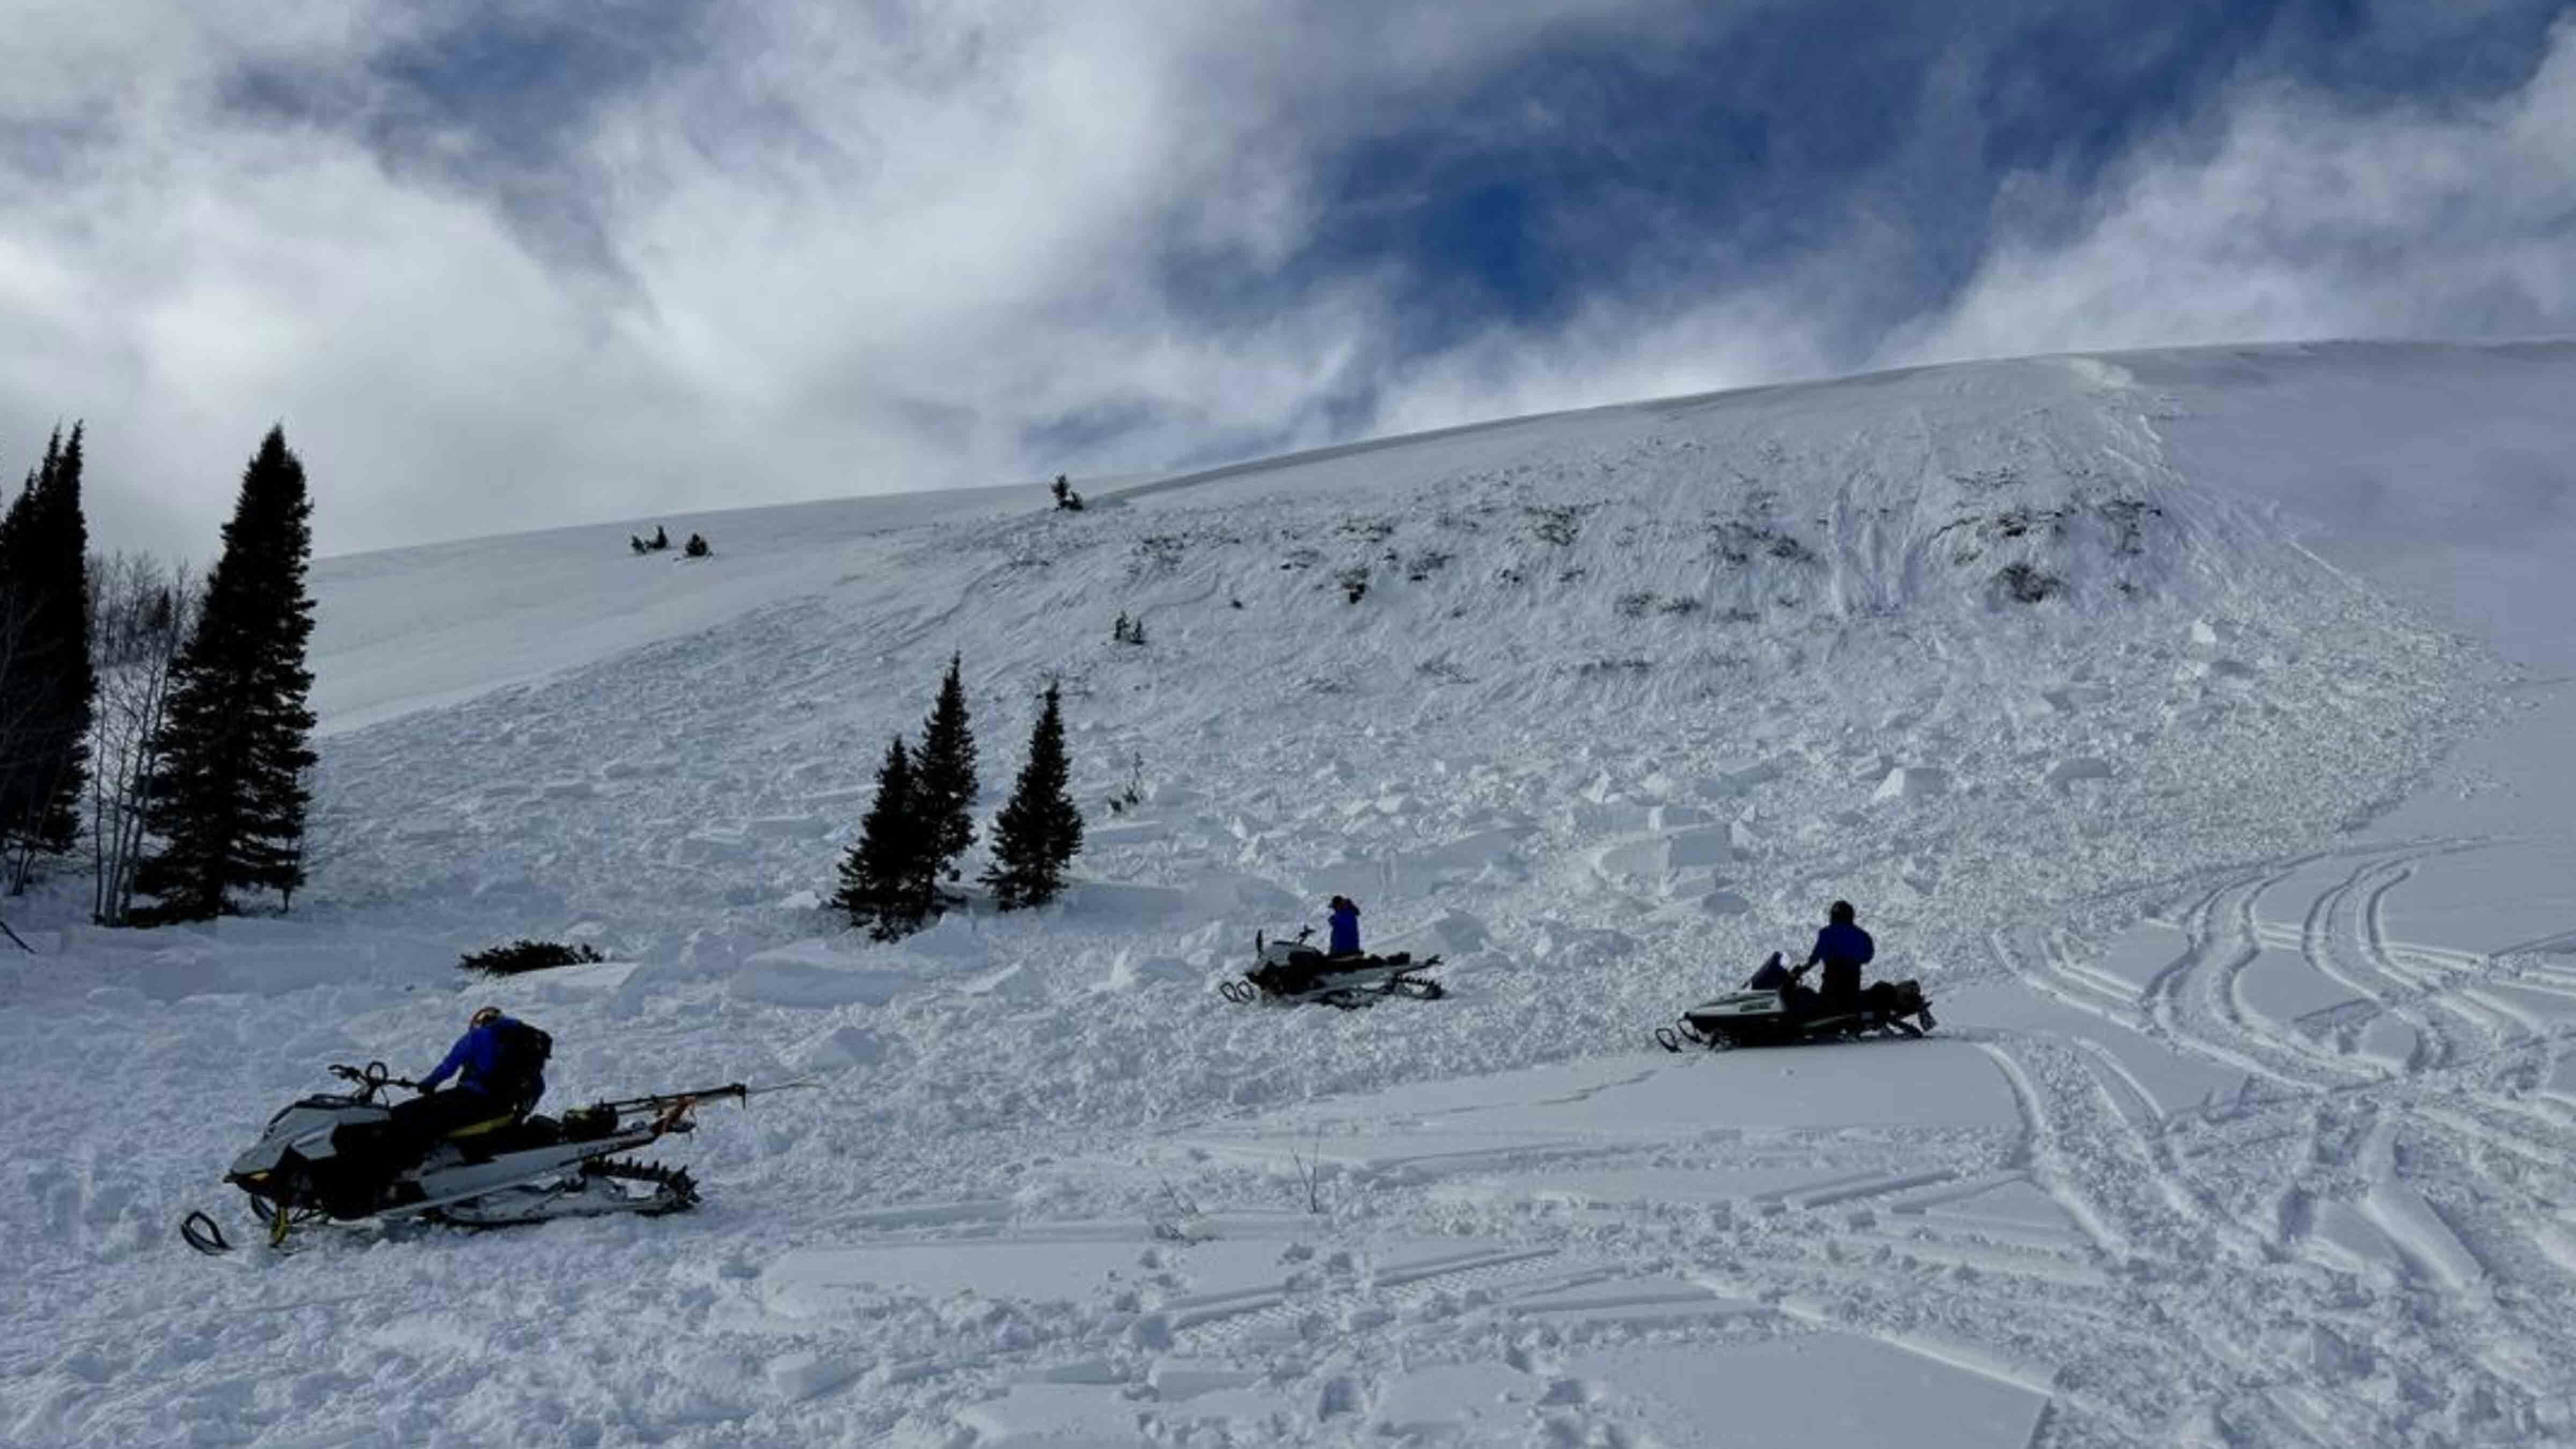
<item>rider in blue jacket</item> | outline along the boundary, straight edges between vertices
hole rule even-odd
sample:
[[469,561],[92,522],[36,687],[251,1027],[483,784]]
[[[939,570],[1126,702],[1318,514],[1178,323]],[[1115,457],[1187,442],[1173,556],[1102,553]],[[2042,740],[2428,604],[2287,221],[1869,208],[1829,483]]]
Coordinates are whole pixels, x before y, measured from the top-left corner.
[[[533,1103],[543,1090],[542,1076],[512,1077],[507,1031],[520,1024],[490,1005],[473,1012],[468,1029],[454,1044],[440,1064],[416,1084],[421,1095],[390,1108],[394,1128],[417,1152],[452,1130],[515,1112]],[[457,1085],[443,1093],[437,1088],[453,1074]]]
[[1821,962],[1824,968],[1820,993],[1826,1006],[1838,1008],[1857,1005],[1861,990],[1861,968],[1874,957],[1874,942],[1868,933],[1855,924],[1855,909],[1849,902],[1837,900],[1829,908],[1829,923],[1820,932],[1807,962],[1799,968],[1801,972]]
[[478,1009],[469,1020],[469,1030],[456,1041],[440,1064],[418,1082],[421,1093],[432,1093],[451,1075],[462,1073],[458,1079],[458,1089],[490,1096],[496,1085],[495,1078],[505,1058],[501,1024],[508,1020],[496,1006]]
[[1355,903],[1343,896],[1335,895],[1330,903],[1328,954],[1332,956],[1355,956],[1361,954],[1359,927],[1359,910]]

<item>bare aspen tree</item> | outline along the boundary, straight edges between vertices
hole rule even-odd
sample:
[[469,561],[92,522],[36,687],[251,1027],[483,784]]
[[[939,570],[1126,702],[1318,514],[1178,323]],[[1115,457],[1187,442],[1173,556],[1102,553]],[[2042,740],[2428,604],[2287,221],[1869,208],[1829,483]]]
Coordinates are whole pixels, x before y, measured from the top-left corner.
[[101,924],[123,924],[132,906],[134,872],[145,850],[144,809],[160,765],[157,744],[166,709],[174,662],[193,624],[199,596],[199,579],[186,564],[171,565],[145,555],[118,553],[94,567],[94,641],[99,689],[94,730],[91,802],[94,866],[93,918]]

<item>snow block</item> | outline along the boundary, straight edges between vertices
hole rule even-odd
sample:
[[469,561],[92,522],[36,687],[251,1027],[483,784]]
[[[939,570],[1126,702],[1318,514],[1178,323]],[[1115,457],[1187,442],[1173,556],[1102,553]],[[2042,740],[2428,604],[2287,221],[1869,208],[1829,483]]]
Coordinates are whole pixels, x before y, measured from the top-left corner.
[[740,830],[718,828],[693,832],[674,843],[670,859],[679,864],[702,864],[749,861],[755,853],[751,840]]
[[1223,872],[1203,876],[1185,886],[1189,914],[1217,921],[1270,921],[1296,916],[1300,911],[1302,898],[1269,879],[1257,875]]
[[1050,1367],[1040,1375],[1040,1382],[1068,1384],[1115,1385],[1125,1383],[1126,1377],[1108,1359],[1090,1358]]
[[1190,981],[1198,978],[1201,974],[1179,958],[1167,956],[1139,956],[1135,952],[1121,951],[1113,959],[1104,987],[1111,990],[1128,990],[1157,983]]
[[2231,658],[2190,659],[2176,668],[2174,678],[2179,683],[2197,683],[2209,688],[2234,690],[2247,688],[2257,679],[2257,672],[2253,667]]
[[728,994],[739,1000],[767,1005],[796,1008],[822,1008],[855,1005],[880,1005],[890,1000],[911,983],[907,977],[895,973],[809,964],[800,961],[774,959],[776,953],[766,953],[745,964],[727,985]]
[[1444,880],[1477,878],[1496,868],[1512,873],[1521,869],[1516,849],[1532,832],[1525,828],[1501,828],[1479,831],[1423,850],[1401,853],[1383,861],[1387,890],[1406,893],[1427,889]]
[[1698,789],[1704,797],[1718,798],[1743,794],[1762,784],[1779,777],[1784,771],[1777,761],[1763,760],[1724,767],[1702,781]]
[[790,1400],[804,1400],[842,1385],[857,1377],[861,1371],[860,1365],[839,1357],[801,1351],[786,1354],[770,1361],[764,1373],[772,1388]]
[[1705,828],[1681,831],[1669,837],[1665,843],[1665,864],[1668,869],[1678,870],[1718,866],[1734,859],[1734,849],[1730,832],[1723,829]]
[[1579,829],[1595,834],[1628,834],[1653,828],[1655,808],[1628,802],[1609,804],[1579,803],[1572,808],[1573,821]]
[[842,1026],[825,1033],[806,1045],[796,1056],[801,1069],[808,1071],[827,1071],[874,1064],[883,1060],[887,1054],[886,1042],[879,1034],[857,1026]]
[[1890,770],[1873,794],[1873,801],[1914,800],[1927,798],[1944,793],[1949,785],[1945,772],[1934,768],[1917,766],[1901,766]]
[[929,957],[948,962],[983,961],[987,956],[985,944],[975,930],[971,915],[959,910],[942,916],[927,928],[903,939],[901,947],[906,955]]
[[2079,757],[2059,761],[2046,772],[2043,782],[2050,788],[2063,791],[2074,782],[2080,780],[2113,778],[2109,763],[2097,758]]
[[1171,839],[1176,829],[1169,821],[1119,820],[1104,824],[1087,824],[1085,828],[1085,844],[1087,848],[1104,849],[1150,843]]
[[1402,949],[1410,950],[1417,958],[1436,953],[1453,957],[1485,948],[1490,942],[1490,933],[1481,921],[1465,913],[1452,911],[1443,915],[1416,931],[1404,933]]
[[1157,921],[1183,911],[1188,903],[1188,896],[1180,890],[1148,885],[1079,880],[1068,887],[1063,896],[1069,910],[1076,914],[1136,922]]
[[1560,922],[1540,921],[1529,935],[1529,957],[1560,967],[1584,967],[1616,961],[1638,950],[1637,939],[1614,929],[1589,928]]
[[1002,1446],[1143,1444],[1136,1408],[1123,1400],[1116,1389],[1104,1386],[1072,1384],[1026,1383],[1013,1386],[1002,1397],[967,1406],[954,1413],[956,1427],[973,1431],[978,1445]]

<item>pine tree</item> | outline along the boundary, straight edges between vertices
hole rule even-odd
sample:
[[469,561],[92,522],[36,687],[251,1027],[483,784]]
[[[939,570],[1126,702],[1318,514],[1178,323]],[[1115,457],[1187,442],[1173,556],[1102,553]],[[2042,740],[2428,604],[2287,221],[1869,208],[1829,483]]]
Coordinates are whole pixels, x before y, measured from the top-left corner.
[[1005,911],[1050,903],[1063,889],[1065,867],[1082,846],[1083,821],[1067,790],[1068,772],[1057,686],[1048,685],[1026,758],[1011,795],[996,822],[991,865],[982,876]]
[[854,925],[866,925],[877,940],[893,940],[920,928],[929,913],[932,877],[928,864],[932,858],[920,808],[919,779],[900,735],[892,741],[878,776],[876,796],[862,822],[860,839],[846,852],[839,869],[840,885],[832,903],[849,914]]
[[311,509],[301,463],[273,428],[243,475],[234,515],[223,531],[224,551],[207,579],[199,618],[176,664],[160,742],[161,768],[147,813],[148,827],[166,846],[140,869],[135,888],[160,900],[137,918],[154,921],[205,919],[232,912],[235,889],[275,888],[287,902],[305,879],[302,840],[309,797],[308,773],[317,758],[307,745],[314,718],[306,703],[312,679],[305,662],[314,606],[306,591]]
[[68,440],[55,433],[41,464],[0,523],[0,650],[0,714],[0,827],[0,839],[7,847],[9,888],[23,890],[36,855],[68,853],[78,833],[79,807],[86,785],[96,680],[91,653],[87,532],[81,498],[83,430],[76,424]]
[[976,836],[971,811],[980,790],[976,772],[977,753],[961,682],[961,658],[953,654],[932,712],[925,721],[914,780],[920,820],[930,854],[928,869],[933,881],[959,879],[955,861],[971,846]]

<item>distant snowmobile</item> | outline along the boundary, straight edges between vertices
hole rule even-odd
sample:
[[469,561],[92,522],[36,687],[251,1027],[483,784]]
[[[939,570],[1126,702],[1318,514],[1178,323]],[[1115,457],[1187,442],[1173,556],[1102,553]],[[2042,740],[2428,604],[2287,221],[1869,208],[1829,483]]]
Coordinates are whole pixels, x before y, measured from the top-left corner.
[[[331,1074],[356,1086],[354,1093],[308,1095],[272,1116],[260,1140],[236,1159],[225,1181],[243,1189],[272,1246],[283,1246],[293,1227],[328,1220],[347,1222],[415,1217],[478,1228],[611,1213],[661,1214],[688,1209],[699,1200],[687,1171],[616,1157],[669,1135],[691,1131],[691,1109],[709,1097],[748,1098],[754,1090],[742,1084],[594,1104],[553,1117],[530,1113],[499,1126],[471,1128],[443,1137],[415,1162],[390,1133],[391,1109],[375,1100],[389,1086],[413,1087],[376,1061],[362,1068],[333,1064]],[[180,1231],[191,1247],[210,1254],[232,1249],[214,1220],[202,1211],[189,1214]]]
[[1313,928],[1302,928],[1293,940],[1269,941],[1256,933],[1256,965],[1239,980],[1220,983],[1219,990],[1228,1000],[1240,1003],[1268,1000],[1288,1004],[1323,1003],[1350,1010],[1365,1007],[1388,995],[1430,1000],[1446,995],[1442,984],[1419,974],[1441,964],[1437,954],[1416,963],[1407,953],[1334,957],[1307,945]]
[[[1857,1039],[1866,1034],[1918,1038],[1937,1024],[1917,981],[1877,982],[1864,989],[1853,1005],[1829,1007],[1818,994],[1795,984],[1795,973],[1788,973],[1791,984],[1778,989],[1746,989],[1712,999],[1684,1012],[1674,1027],[1656,1029],[1656,1040],[1668,1051],[1681,1052],[1686,1044],[1713,1050],[1741,1047]],[[1782,963],[1775,952],[1763,970],[1769,974]]]

